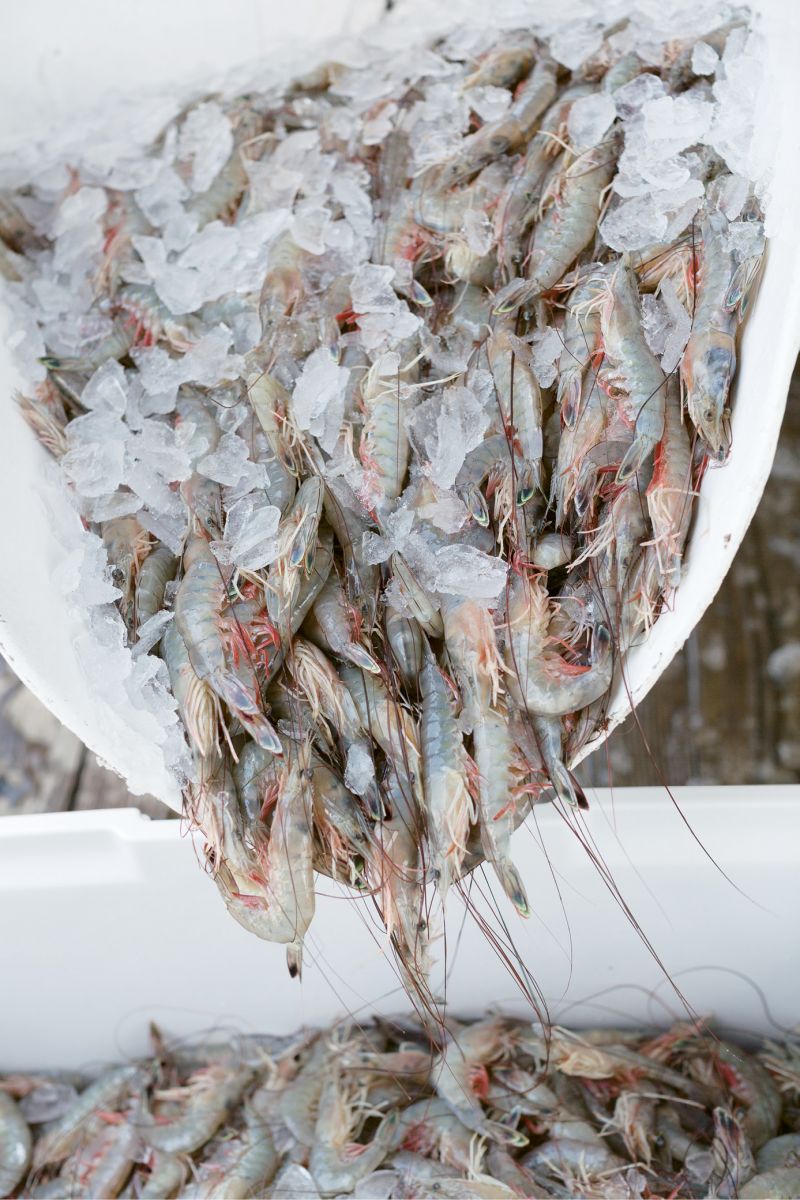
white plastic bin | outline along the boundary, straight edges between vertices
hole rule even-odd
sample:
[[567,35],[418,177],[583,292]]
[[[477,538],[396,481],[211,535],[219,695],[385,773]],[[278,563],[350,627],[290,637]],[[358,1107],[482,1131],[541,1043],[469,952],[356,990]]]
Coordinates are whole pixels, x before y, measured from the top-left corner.
[[[133,809],[8,818],[0,822],[0,950],[3,962],[0,998],[0,1064],[4,1068],[75,1066],[143,1053],[151,1018],[170,1036],[237,1030],[282,1032],[344,1016],[409,1010],[370,905],[326,880],[309,936],[302,982],[288,978],[283,947],[258,941],[228,917],[212,881],[203,875],[179,822],[151,822]],[[469,883],[470,899],[505,940],[511,939],[546,999],[551,1019],[579,1026],[641,1023],[662,1027],[686,1012],[665,971],[693,1009],[729,1030],[771,1033],[798,1021],[800,886],[796,850],[800,836],[800,787],[676,788],[674,803],[662,788],[590,792],[591,812],[572,816],[570,829],[551,806],[542,806],[515,842],[515,855],[530,895],[532,916],[524,922],[504,900],[490,873],[477,871]],[[453,1013],[478,1014],[491,1004],[524,1014],[532,1010],[453,888],[448,899],[447,937],[434,945],[439,980],[446,953],[448,979],[442,989]],[[663,971],[590,861],[575,830],[591,845],[662,963]]]
[[[754,512],[770,470],[790,378],[800,342],[800,231],[796,200],[800,187],[800,72],[800,7],[792,0],[751,0],[751,7],[761,14],[765,48],[764,81],[757,107],[759,146],[772,167],[768,224],[771,241],[760,290],[745,330],[734,402],[732,454],[725,468],[709,470],[703,481],[684,578],[672,605],[659,619],[651,636],[632,652],[610,698],[608,733],[657,681],[715,595]],[[14,9],[10,31],[14,49],[0,80],[0,147],[22,139],[28,147],[42,125],[65,122],[88,108],[109,108],[109,93],[208,82],[238,60],[266,54],[281,56],[280,39],[324,35],[363,27],[381,13],[381,0],[300,0],[289,7],[275,0],[141,2],[127,12],[115,7],[112,20],[101,0],[84,0],[78,8],[40,0]],[[14,516],[4,522],[3,568],[0,574],[0,646],[22,679],[62,721],[126,779],[134,794],[150,792],[178,808],[178,790],[164,765],[157,724],[147,730],[132,706],[115,711],[98,698],[84,667],[92,648],[86,622],[68,609],[52,578],[80,542],[80,525],[76,514],[66,510],[55,482],[43,479],[44,454],[10,400],[16,380],[3,338],[3,311],[0,297],[0,511]],[[392,16],[410,38],[419,24],[451,24],[471,10],[498,21],[517,0],[503,0],[489,9],[477,0],[415,5],[401,0]],[[601,11],[610,22],[626,8],[625,0],[570,0],[570,4],[535,4],[534,11]],[[304,60],[310,66],[316,52],[310,43]]]

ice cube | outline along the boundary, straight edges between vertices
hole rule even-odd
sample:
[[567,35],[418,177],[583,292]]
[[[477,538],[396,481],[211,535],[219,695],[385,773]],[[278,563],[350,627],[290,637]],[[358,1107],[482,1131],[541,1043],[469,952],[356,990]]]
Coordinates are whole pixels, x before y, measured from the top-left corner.
[[667,276],[662,282],[660,291],[670,322],[670,327],[665,341],[663,355],[661,361],[664,372],[669,375],[678,365],[683,355],[691,330],[692,321],[690,316],[679,297],[674,282]]
[[168,516],[143,509],[137,515],[138,522],[155,537],[170,549],[177,557],[182,553],[188,530],[188,521],[185,511],[177,516]]
[[104,189],[85,186],[66,196],[56,211],[50,232],[52,237],[57,238],[69,231],[88,225],[95,226],[106,211],[108,200]]
[[212,100],[192,107],[181,127],[178,140],[178,157],[184,161],[192,160],[191,188],[195,192],[205,192],[228,160],[233,150],[234,144],[230,123],[218,104]]
[[344,414],[345,396],[350,372],[348,368],[342,367],[335,362],[327,348],[319,347],[307,358],[292,395],[292,414],[298,429],[307,430],[319,439],[322,448],[328,452],[332,451],[336,443]]
[[512,98],[511,93],[508,89],[490,85],[470,88],[465,92],[465,96],[472,110],[486,123],[500,118],[510,106]]
[[418,506],[417,511],[420,518],[430,522],[437,528],[448,534],[452,534],[458,532],[466,522],[469,516],[467,508],[453,491],[443,491],[437,488],[435,494],[428,502]]
[[727,217],[729,221],[735,221],[740,214],[750,192],[750,185],[748,180],[739,174],[728,174],[714,181],[717,186],[717,200],[719,208]]
[[572,70],[579,66],[601,47],[603,36],[603,28],[600,22],[596,24],[589,20],[570,20],[559,24],[550,39],[550,51],[556,61]]
[[326,246],[326,233],[330,224],[331,218],[330,209],[312,202],[308,202],[299,205],[292,220],[291,233],[292,239],[296,245],[314,255],[320,255],[324,253]]
[[61,466],[67,478],[81,495],[89,498],[102,496],[115,491],[123,480],[125,459],[124,444],[127,431],[125,425],[116,417],[103,412],[96,412],[74,419],[67,428],[66,435],[70,448],[61,460]]
[[198,462],[197,469],[199,473],[226,486],[237,487],[249,484],[251,489],[264,484],[263,468],[249,461],[249,446],[238,434],[227,433],[222,435],[216,449]]
[[155,614],[142,624],[138,631],[138,638],[132,650],[132,655],[135,660],[145,655],[160,641],[166,627],[175,615],[171,612],[161,611]]
[[361,796],[366,794],[375,780],[375,771],[373,759],[366,743],[357,743],[352,744],[348,749],[344,779],[345,785],[355,794]]
[[398,306],[398,298],[391,285],[396,273],[392,267],[365,263],[356,272],[351,281],[350,287],[353,311],[360,314],[373,313],[393,313]]
[[587,149],[598,145],[615,119],[616,115],[615,101],[607,93],[593,93],[576,99],[571,105],[568,120],[568,130],[571,143],[576,150]]
[[666,86],[659,76],[645,71],[614,91],[613,96],[617,113],[622,119],[627,120],[639,112],[646,103],[662,97],[666,94]]
[[81,395],[81,402],[87,409],[106,412],[121,417],[125,414],[127,405],[127,389],[124,369],[116,360],[110,360],[98,368],[87,383]]
[[507,565],[502,559],[488,555],[469,545],[455,544],[438,548],[434,553],[434,586],[437,591],[447,594],[470,598],[491,600],[497,598],[505,586]]
[[465,212],[462,226],[467,245],[475,255],[482,257],[489,253],[494,241],[494,232],[492,223],[484,211],[476,207]]
[[654,355],[660,356],[663,354],[667,336],[670,326],[669,315],[663,301],[653,295],[645,294],[641,296],[642,320],[642,328],[647,345]]
[[720,61],[716,51],[706,42],[700,41],[695,44],[692,52],[691,65],[692,70],[695,75],[713,75]]
[[276,535],[281,517],[280,509],[267,504],[259,495],[247,495],[231,506],[227,512],[224,535],[229,550],[231,561],[244,570],[256,571],[275,560],[277,552],[277,542]]
[[534,333],[532,341],[531,365],[540,387],[549,388],[555,380],[557,375],[557,365],[563,349],[563,343],[562,336],[558,330],[552,327],[547,327]]
[[468,452],[480,443],[489,423],[489,417],[470,389],[463,387],[452,387],[420,404],[415,411],[411,430],[415,445],[421,455],[428,459],[430,479],[443,490],[451,488]]

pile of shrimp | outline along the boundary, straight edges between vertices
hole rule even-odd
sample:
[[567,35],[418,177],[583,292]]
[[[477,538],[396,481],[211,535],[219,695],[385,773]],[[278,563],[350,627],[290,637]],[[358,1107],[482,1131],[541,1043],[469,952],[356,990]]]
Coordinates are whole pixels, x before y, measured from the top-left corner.
[[[106,550],[117,611],[101,610],[152,685],[170,689],[186,734],[185,813],[204,835],[206,864],[235,919],[261,938],[286,944],[290,971],[297,975],[315,903],[315,870],[370,897],[409,985],[428,986],[432,887],[440,894],[486,861],[521,915],[529,914],[525,885],[511,858],[511,835],[538,801],[587,805],[569,764],[603,728],[610,685],[678,587],[694,498],[707,464],[724,462],[730,446],[729,403],[739,329],[764,253],[762,215],[753,185],[727,166],[709,135],[674,160],[683,191],[658,243],[616,251],[633,168],[625,162],[652,104],[713,119],[720,106],[707,76],[713,59],[721,79],[747,34],[745,17],[731,14],[703,40],[653,41],[638,55],[635,27],[623,21],[580,66],[567,68],[533,26],[486,34],[468,49],[461,32],[397,55],[375,52],[356,65],[335,61],[263,92],[205,96],[184,108],[142,154],[110,167],[76,158],[3,196],[0,221],[7,292],[27,308],[26,346],[39,342],[39,383],[19,399],[27,419],[61,466],[86,526]],[[582,139],[606,111],[606,129],[589,145]]]
[[724,1042],[705,1026],[681,1024],[657,1034],[606,1029],[576,1033],[557,1026],[547,1030],[498,1014],[470,1022],[452,1020],[433,1037],[412,1019],[378,1019],[367,1025],[343,1024],[281,1038],[251,1035],[220,1044],[168,1046],[155,1028],[152,1058],[115,1067],[87,1080],[64,1072],[0,1075],[0,1197],[270,1198],[277,1200],[352,1195],[372,1200],[396,1198],[633,1197],[796,1197],[800,1192],[800,1054],[795,1040],[767,1044],[758,1054]]

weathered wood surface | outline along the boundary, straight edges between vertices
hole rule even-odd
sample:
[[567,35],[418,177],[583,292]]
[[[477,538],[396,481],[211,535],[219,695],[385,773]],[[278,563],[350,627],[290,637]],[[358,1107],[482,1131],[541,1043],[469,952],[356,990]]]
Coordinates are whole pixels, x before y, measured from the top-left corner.
[[[800,371],[796,369],[775,464],[757,514],[719,594],[700,625],[636,713],[579,770],[583,782],[596,785],[703,784],[745,784],[800,781]],[[174,815],[153,797],[132,798],[119,778],[107,770],[22,687],[0,659],[0,814],[135,805],[155,818]]]

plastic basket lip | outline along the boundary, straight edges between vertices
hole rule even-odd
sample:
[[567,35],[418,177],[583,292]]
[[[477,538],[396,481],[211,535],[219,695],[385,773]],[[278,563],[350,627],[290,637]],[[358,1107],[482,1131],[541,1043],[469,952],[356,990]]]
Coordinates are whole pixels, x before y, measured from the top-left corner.
[[[800,128],[793,116],[800,108],[800,10],[792,0],[753,0],[751,7],[761,15],[766,48],[765,87],[770,102],[759,101],[759,133],[774,147],[768,222],[771,239],[761,285],[742,338],[732,420],[733,448],[726,467],[708,471],[702,483],[682,584],[648,638],[631,651],[612,688],[605,729],[577,757],[585,757],[621,722],[657,681],[714,598],[753,515],[772,464],[790,379],[800,343],[800,230],[793,210],[800,187]],[[45,477],[46,458],[10,399],[16,383],[3,337],[4,317],[0,298],[0,509],[6,515],[0,581],[0,649],[27,686],[108,765],[124,777],[133,794],[151,793],[179,810],[179,787],[164,765],[157,728],[149,728],[127,700],[113,709],[99,699],[85,675],[86,629],[69,611],[53,587],[53,574],[75,548],[81,530],[76,513],[66,510],[55,483]],[[239,40],[219,42],[216,22],[209,22],[204,33],[193,24],[191,53],[184,47],[178,60],[153,58],[142,85],[196,78],[198,61],[207,60],[223,69],[266,46],[264,12],[281,12],[272,0],[260,11],[257,31],[243,13]],[[138,50],[131,56],[129,42],[119,43],[98,5],[93,41],[82,50],[77,42],[70,52],[88,57],[73,105],[83,109],[91,95],[91,65],[100,55],[116,63],[118,88],[131,90],[140,78],[126,75],[128,55],[141,75],[143,56],[138,38],[151,39],[160,25],[144,19],[141,10],[131,35]],[[35,92],[36,69],[19,74],[20,87],[26,87],[40,116],[64,115],[71,102],[63,82],[49,94]],[[52,59],[58,28],[42,22],[35,51],[22,45],[30,68]],[[0,129],[0,145],[11,133],[8,126]],[[340,11],[342,21],[351,8],[344,3]]]
[[[14,816],[0,821],[0,916],[4,957],[13,965],[0,1033],[0,1059],[5,1069],[79,1068],[147,1053],[148,1021],[155,1020],[168,1038],[212,1037],[239,1032],[291,1033],[301,1025],[325,1025],[349,1013],[362,1017],[410,1011],[380,933],[368,921],[369,904],[324,880],[308,942],[302,984],[288,978],[283,947],[261,942],[230,920],[210,879],[200,871],[181,822],[149,820],[136,810],[97,810],[89,812]],[[677,789],[674,799],[720,870],[716,871],[662,788],[590,790],[593,844],[654,948],[696,1012],[715,1017],[716,1028],[769,1034],[796,1021],[796,982],[800,956],[796,935],[800,906],[796,851],[800,835],[800,785]],[[528,835],[518,837],[513,855],[529,888],[533,916],[524,922],[494,888],[488,871],[472,885],[471,899],[496,926],[495,899],[520,956],[543,990],[553,1020],[571,1027],[635,1025],[662,1028],[687,1015],[662,970],[646,950],[568,823],[549,805],[540,807]],[[467,920],[455,889],[448,899],[447,941],[434,942],[434,957],[442,971],[447,947],[449,1015],[476,1016],[492,1005],[533,1020],[533,1012],[475,920]],[[58,1019],[53,1021],[53,994],[58,995]]]

